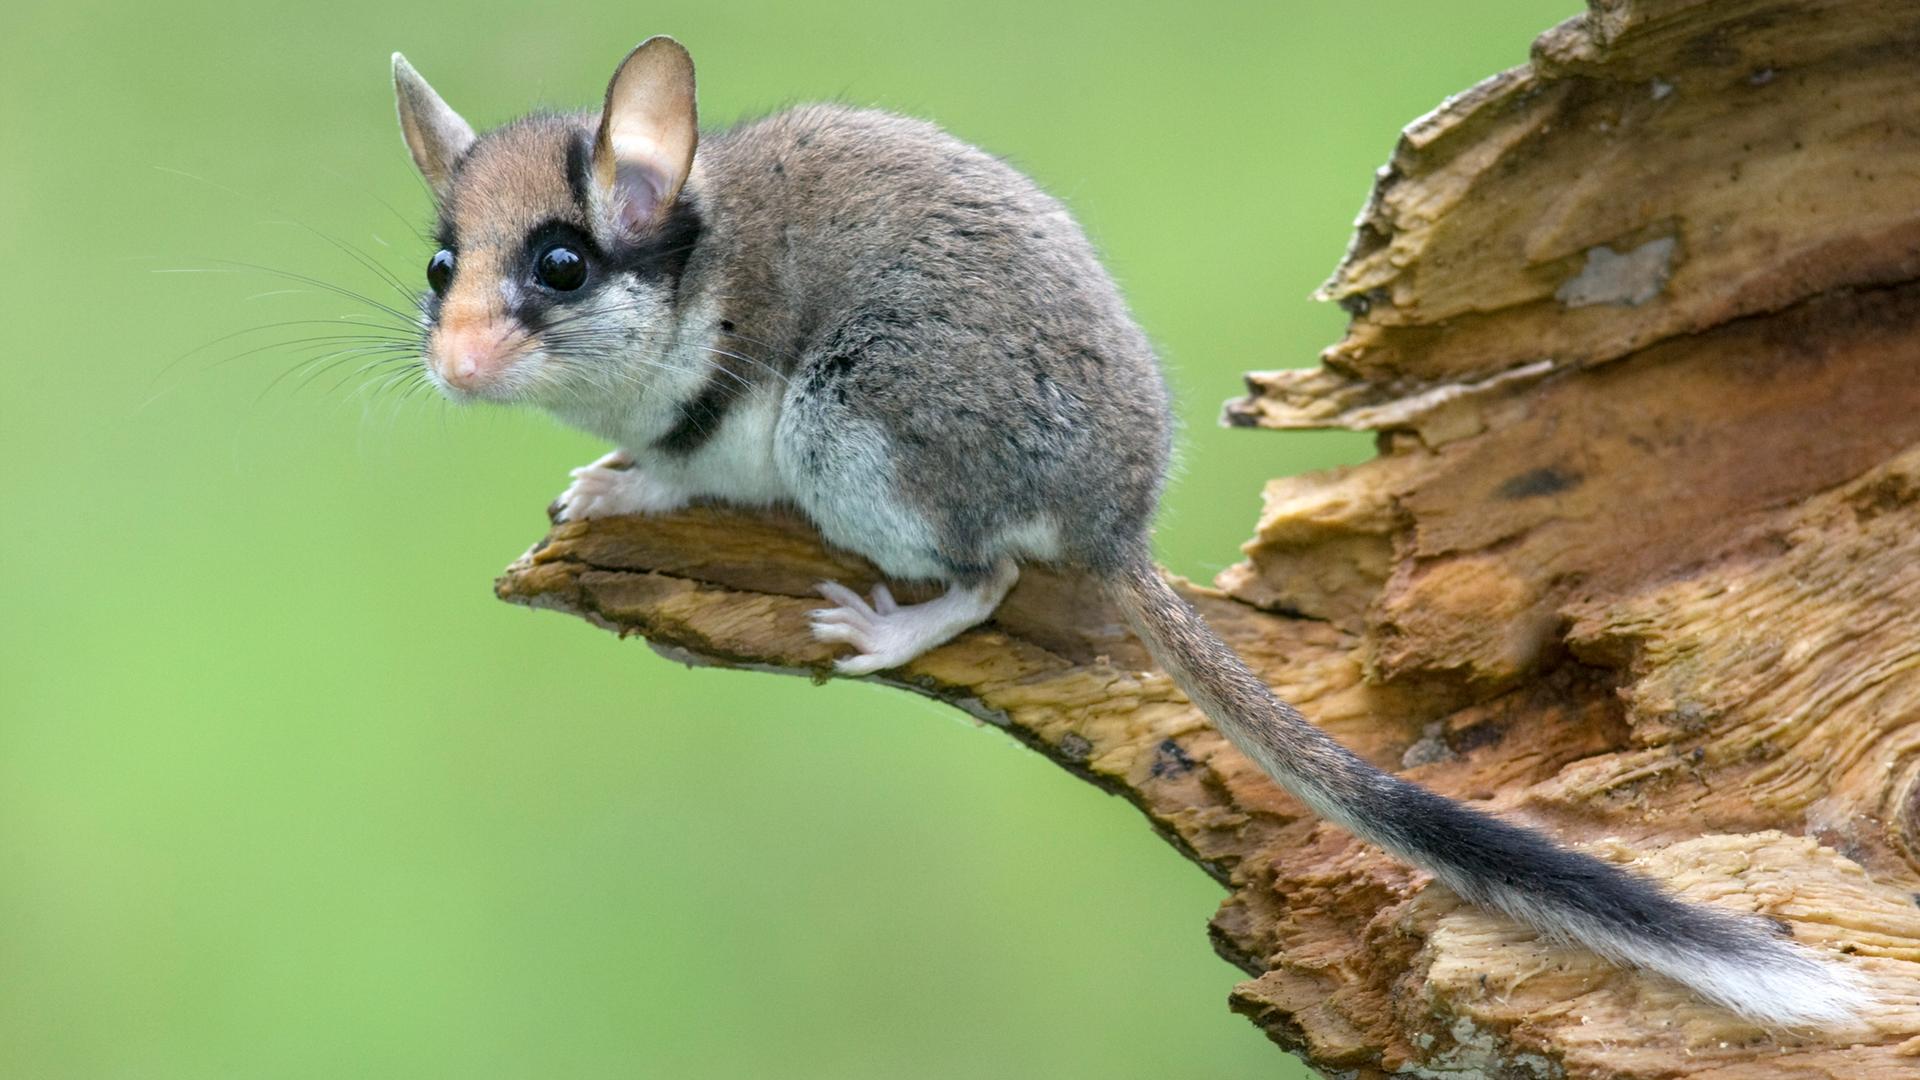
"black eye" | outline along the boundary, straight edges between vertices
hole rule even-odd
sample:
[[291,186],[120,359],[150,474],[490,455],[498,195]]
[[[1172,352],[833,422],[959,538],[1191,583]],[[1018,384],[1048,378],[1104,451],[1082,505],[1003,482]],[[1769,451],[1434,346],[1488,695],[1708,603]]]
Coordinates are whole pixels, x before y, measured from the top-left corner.
[[430,260],[427,269],[427,279],[430,287],[436,295],[444,296],[451,283],[456,262],[453,253],[447,249],[442,249],[434,254]]
[[587,276],[587,265],[585,259],[574,249],[564,246],[556,246],[547,249],[537,257],[535,264],[536,275],[541,284],[559,291],[571,291],[583,286]]

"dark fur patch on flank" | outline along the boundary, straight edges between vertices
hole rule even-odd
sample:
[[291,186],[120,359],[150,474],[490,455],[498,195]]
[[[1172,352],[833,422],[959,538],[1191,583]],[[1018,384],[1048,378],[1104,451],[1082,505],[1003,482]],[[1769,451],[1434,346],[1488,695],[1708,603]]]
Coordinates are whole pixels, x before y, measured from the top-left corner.
[[740,395],[742,388],[739,375],[722,366],[716,366],[695,396],[680,405],[675,425],[654,443],[654,448],[664,453],[684,456],[697,451],[716,434],[731,405]]

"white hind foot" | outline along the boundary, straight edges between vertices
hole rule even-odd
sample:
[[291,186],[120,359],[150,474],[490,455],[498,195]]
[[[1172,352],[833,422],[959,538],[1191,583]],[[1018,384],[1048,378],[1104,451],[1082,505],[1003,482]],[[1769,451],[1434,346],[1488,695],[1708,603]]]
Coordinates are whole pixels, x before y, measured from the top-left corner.
[[587,465],[570,471],[573,481],[554,502],[548,513],[555,523],[638,513],[664,513],[685,506],[688,500],[684,495],[661,484],[659,480],[646,474],[625,451],[614,451]]
[[990,617],[1019,575],[1013,560],[1003,560],[988,579],[976,585],[951,587],[941,597],[924,603],[900,606],[883,583],[875,586],[871,603],[852,590],[831,581],[816,586],[821,595],[841,606],[812,611],[812,633],[817,640],[852,644],[859,653],[836,662],[835,667],[841,674],[858,675],[898,667]]

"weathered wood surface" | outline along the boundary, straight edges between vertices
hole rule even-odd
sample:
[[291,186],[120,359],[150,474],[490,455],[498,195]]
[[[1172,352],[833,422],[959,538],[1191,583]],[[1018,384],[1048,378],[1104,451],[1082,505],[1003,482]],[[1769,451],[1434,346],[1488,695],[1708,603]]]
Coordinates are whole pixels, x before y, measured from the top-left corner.
[[[1383,432],[1380,458],[1349,470],[1274,480],[1245,561],[1190,596],[1282,694],[1370,759],[1652,874],[1689,898],[1784,919],[1800,940],[1843,956],[1882,1000],[1856,1029],[1818,1034],[1759,1031],[1660,981],[1622,972],[1465,906],[1425,877],[1309,816],[1210,729],[1081,582],[1031,570],[995,621],[883,679],[961,706],[1142,809],[1157,829],[1231,890],[1212,926],[1215,947],[1249,973],[1233,1002],[1282,1043],[1333,1075],[1866,1078],[1920,1076],[1920,3],[1853,0],[1607,0],[1537,41],[1533,62],[1468,90],[1410,127],[1363,214],[1352,249],[1323,292],[1355,315],[1321,368],[1253,374],[1229,422],[1272,428],[1347,426]],[[834,650],[806,636],[812,584],[824,576],[869,585],[874,573],[791,519],[702,508],[667,517],[560,525],[497,583],[503,599],[569,611],[688,659],[825,675]]]

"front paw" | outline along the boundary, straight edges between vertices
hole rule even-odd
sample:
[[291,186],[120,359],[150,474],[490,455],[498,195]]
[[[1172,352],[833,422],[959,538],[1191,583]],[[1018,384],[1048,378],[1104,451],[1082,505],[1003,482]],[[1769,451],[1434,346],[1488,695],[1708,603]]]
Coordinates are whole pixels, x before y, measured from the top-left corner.
[[572,482],[548,508],[549,517],[555,523],[640,513],[663,513],[685,505],[685,499],[647,475],[623,452],[615,451],[586,466],[571,470]]

